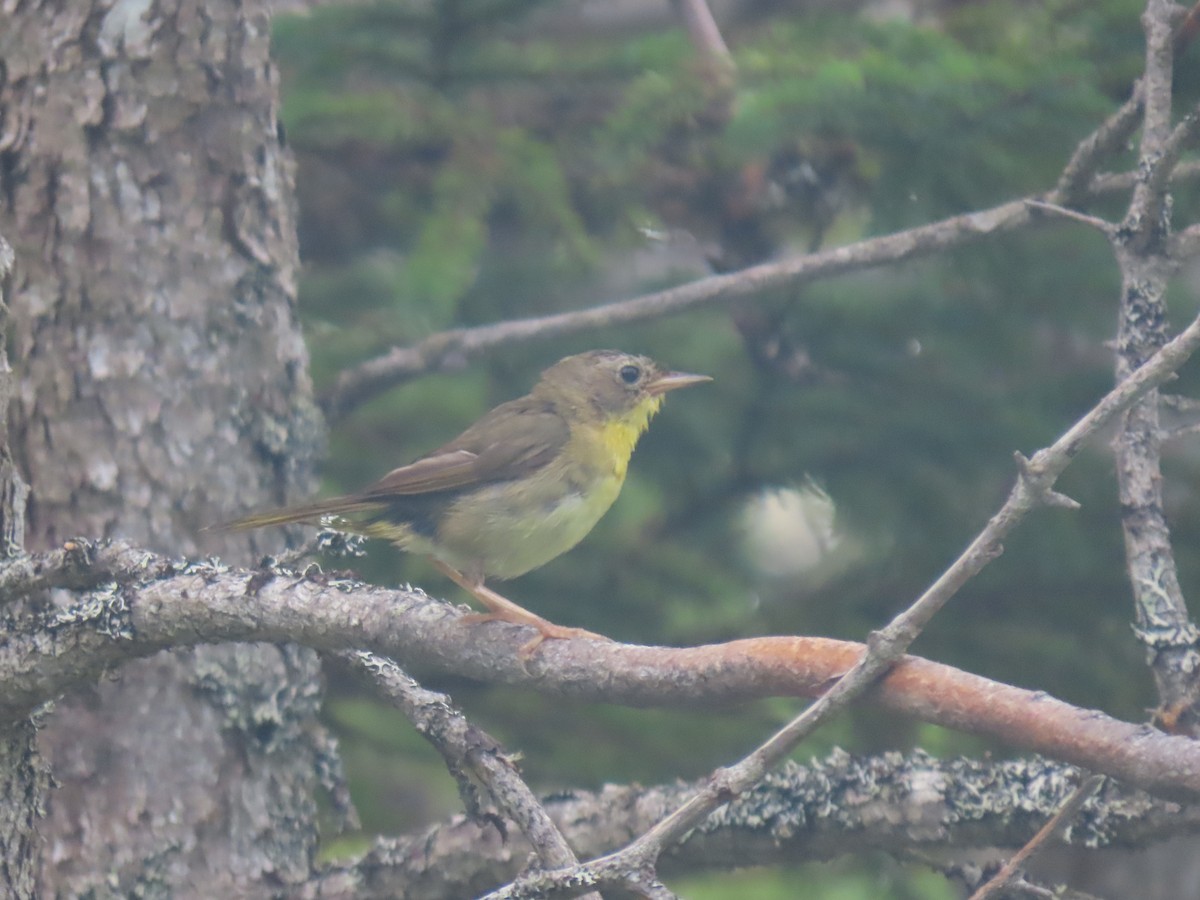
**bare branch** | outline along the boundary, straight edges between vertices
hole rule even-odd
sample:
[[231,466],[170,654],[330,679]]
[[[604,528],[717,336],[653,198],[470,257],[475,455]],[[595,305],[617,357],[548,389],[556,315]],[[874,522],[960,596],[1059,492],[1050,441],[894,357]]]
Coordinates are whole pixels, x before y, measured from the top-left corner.
[[[1138,178],[1138,172],[1124,172],[1122,173],[1103,173],[1095,176],[1090,183],[1087,193],[1092,196],[1099,196],[1124,192],[1132,189]],[[1175,167],[1172,184],[1176,184],[1193,181],[1200,176],[1200,160],[1186,160]]]
[[[668,316],[757,294],[782,284],[803,284],[847,273],[925,256],[1042,222],[1044,217],[1029,214],[1030,201],[1064,206],[1066,193],[1057,190],[898,232],[758,266],[733,273],[713,276],[631,299],[540,317],[510,320],[469,328],[454,329],[434,334],[409,347],[398,347],[341,373],[321,402],[328,421],[334,422],[376,395],[423,374],[461,368],[471,359],[500,346],[549,339],[590,330]],[[1129,190],[1136,181],[1135,173],[1096,175],[1088,189],[1090,196]],[[1191,180],[1200,177],[1200,162],[1181,166],[1177,176]]]
[[672,0],[672,4],[677,14],[683,21],[693,46],[702,57],[711,63],[717,63],[731,72],[733,67],[732,57],[709,7],[705,0]]
[[1172,20],[1172,13],[1178,7],[1170,0],[1148,0],[1141,18],[1146,37],[1146,63],[1142,82],[1145,96],[1142,126],[1142,144],[1144,150],[1148,142],[1155,151],[1163,143],[1170,129],[1172,105],[1173,45],[1175,30]]
[[[759,293],[780,284],[796,284],[934,253],[1028,224],[1032,217],[1023,200],[815,253],[755,266],[735,273],[712,276],[628,300],[541,317],[508,320],[484,326],[450,330],[429,337],[410,347],[398,348],[342,373],[321,403],[328,419],[333,421],[380,392],[426,372],[461,367],[469,359],[498,346],[534,340],[545,340],[566,334],[666,316]],[[1054,196],[1042,198],[1054,203]]]
[[1076,211],[1067,207],[1035,199],[1025,201],[1029,207],[1058,216],[1082,223],[1096,229],[1106,236],[1111,237],[1115,227],[1105,220]]
[[[338,652],[337,657],[374,684],[377,690],[402,711],[418,731],[434,745],[461,786],[469,773],[479,780],[497,808],[519,828],[545,867],[561,867],[577,864],[577,859],[556,825],[519,775],[515,764],[495,739],[468,721],[448,696],[425,689],[392,661],[364,651]],[[481,812],[471,810],[471,801],[464,797],[473,818],[483,824]],[[599,894],[593,894],[590,900],[600,900]],[[504,822],[498,823],[504,835]]]
[[1174,29],[1170,14],[1176,5],[1170,0],[1149,0],[1142,19],[1146,37],[1146,68],[1141,82],[1144,104],[1137,180],[1129,209],[1122,224],[1126,242],[1134,248],[1142,249],[1168,232],[1166,190],[1169,177],[1182,149],[1182,137],[1178,138],[1171,149],[1167,146],[1171,126]]
[[1160,196],[1165,196],[1170,181],[1184,151],[1193,143],[1200,132],[1200,106],[1193,108],[1174,128],[1161,143],[1161,149],[1151,177],[1147,183],[1148,190]]
[[[1070,206],[1082,199],[1085,194],[1094,192],[1114,176],[1096,176],[1097,169],[1108,158],[1122,150],[1142,122],[1146,83],[1144,78],[1138,80],[1133,87],[1130,98],[1097,129],[1079,144],[1064,169],[1055,190],[1064,206]],[[1174,33],[1175,53],[1181,52],[1194,36],[1193,10],[1180,24]],[[1161,78],[1155,77],[1153,81],[1157,96],[1161,98]],[[1162,71],[1159,65],[1155,71]]]
[[1098,128],[1078,145],[1060,176],[1055,191],[1063,205],[1071,205],[1082,199],[1085,189],[1105,160],[1123,149],[1123,145],[1130,139],[1138,127],[1144,99],[1143,85],[1139,80],[1132,89],[1130,98]]
[[[1160,699],[1158,720],[1171,730],[1194,734],[1200,727],[1197,704],[1200,699],[1200,630],[1191,621],[1179,582],[1162,496],[1160,402],[1153,392],[1128,410],[1114,444],[1127,566],[1134,595],[1138,637],[1144,642]],[[1170,124],[1175,5],[1165,0],[1149,0],[1142,18],[1146,34],[1145,115],[1139,157],[1139,179],[1113,245],[1122,280],[1117,347],[1116,379],[1124,379],[1164,344],[1167,338],[1166,286],[1181,262],[1170,251],[1187,248],[1186,241],[1170,240],[1169,203],[1166,182],[1184,144],[1200,124],[1194,112],[1173,131]]]

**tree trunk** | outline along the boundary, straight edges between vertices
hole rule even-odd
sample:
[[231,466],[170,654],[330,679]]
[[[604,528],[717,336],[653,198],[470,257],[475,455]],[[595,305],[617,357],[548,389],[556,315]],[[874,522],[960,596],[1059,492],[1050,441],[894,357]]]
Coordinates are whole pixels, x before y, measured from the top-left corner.
[[[37,750],[35,725],[27,720],[12,725],[0,739],[0,883],[5,896],[18,900],[31,900],[36,897],[36,879],[39,865],[37,829],[48,787],[48,769]],[[9,559],[23,552],[27,485],[14,463],[8,439],[8,414],[14,381],[6,350],[6,339],[14,255],[9,242],[0,233],[0,559]],[[4,602],[5,626],[25,612],[24,604]]]
[[[308,494],[319,432],[294,305],[297,252],[291,197],[293,172],[277,121],[277,78],[268,56],[269,30],[265,1],[183,0],[166,4],[83,2],[7,4],[0,47],[5,65],[0,93],[0,176],[3,182],[1,230],[13,242],[18,260],[12,307],[12,343],[21,378],[12,412],[12,445],[32,488],[27,536],[31,549],[44,549],[74,536],[122,536],[173,553],[216,552],[245,555],[245,544],[198,530],[247,507]],[[61,701],[39,738],[58,783],[42,826],[41,896],[262,896],[307,876],[316,840],[314,796],[327,742],[315,719],[320,697],[318,661],[310,651],[274,646],[220,647],[167,654],[122,669],[94,690]]]

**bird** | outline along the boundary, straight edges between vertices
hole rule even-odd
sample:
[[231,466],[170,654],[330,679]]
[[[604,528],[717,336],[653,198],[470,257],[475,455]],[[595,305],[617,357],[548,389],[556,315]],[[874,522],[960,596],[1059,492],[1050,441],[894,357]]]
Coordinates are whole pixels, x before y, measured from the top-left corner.
[[565,357],[542,372],[529,394],[494,407],[452,441],[387,474],[357,493],[249,515],[224,524],[223,529],[241,530],[303,522],[316,523],[331,515],[337,529],[391,542],[403,550],[427,556],[440,571],[481,603],[488,612],[468,617],[473,621],[496,620],[534,627],[538,634],[520,650],[525,658],[545,639],[607,639],[583,629],[561,626],[527,610],[488,587],[485,580],[509,580],[542,566],[580,543],[612,505],[621,490],[634,448],[669,392],[713,380],[708,376],[671,371],[648,357],[614,350],[594,350]]

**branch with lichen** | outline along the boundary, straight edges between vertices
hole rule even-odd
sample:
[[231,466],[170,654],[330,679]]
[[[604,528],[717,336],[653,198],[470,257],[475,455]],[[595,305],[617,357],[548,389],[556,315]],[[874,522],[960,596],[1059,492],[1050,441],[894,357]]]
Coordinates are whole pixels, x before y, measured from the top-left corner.
[[[1168,341],[1166,294],[1167,284],[1184,260],[1177,250],[1190,239],[1187,235],[1172,241],[1168,187],[1183,148],[1200,128],[1200,115],[1194,108],[1179,124],[1172,125],[1172,58],[1176,42],[1174,3],[1150,0],[1142,19],[1146,35],[1146,68],[1141,83],[1143,115],[1137,180],[1124,218],[1107,233],[1121,274],[1116,372],[1118,380],[1126,377]],[[1156,390],[1127,411],[1114,444],[1126,559],[1135,605],[1138,638],[1144,643],[1159,697],[1158,720],[1170,729],[1195,735],[1200,729],[1200,649],[1200,631],[1191,620],[1179,581],[1162,497],[1161,446],[1166,435],[1160,423],[1160,403]]]
[[[839,751],[805,765],[787,762],[749,792],[708,817],[662,860],[663,875],[818,861],[869,851],[900,854],[923,850],[941,855],[949,848],[993,854],[992,848],[1020,846],[1069,798],[1080,777],[1074,768],[1038,758],[1002,761],[934,758],[921,751],[856,758]],[[326,898],[429,898],[474,896],[517,875],[530,847],[517,836],[505,841],[494,827],[459,816],[413,835],[379,839],[361,859],[329,867],[317,874],[302,895]],[[644,833],[701,785],[674,783],[652,787],[609,785],[597,792],[575,791],[545,799],[543,805],[581,856],[596,857],[613,851],[632,833]],[[1071,829],[1055,838],[1055,843],[1092,848],[1144,846],[1200,828],[1200,806],[1182,806],[1109,784],[1085,802]]]

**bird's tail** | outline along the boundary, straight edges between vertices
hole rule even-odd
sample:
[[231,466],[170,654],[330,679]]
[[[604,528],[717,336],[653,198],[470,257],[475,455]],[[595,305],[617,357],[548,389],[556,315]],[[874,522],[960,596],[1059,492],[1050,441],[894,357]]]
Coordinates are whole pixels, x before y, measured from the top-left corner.
[[350,495],[298,506],[288,507],[256,513],[214,526],[210,530],[223,531],[239,531],[271,526],[303,522],[315,522],[326,515],[340,515],[366,511],[377,508],[378,504],[370,503],[357,496]]

